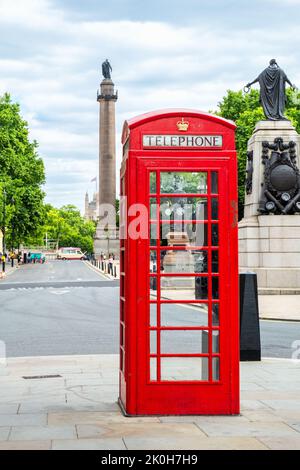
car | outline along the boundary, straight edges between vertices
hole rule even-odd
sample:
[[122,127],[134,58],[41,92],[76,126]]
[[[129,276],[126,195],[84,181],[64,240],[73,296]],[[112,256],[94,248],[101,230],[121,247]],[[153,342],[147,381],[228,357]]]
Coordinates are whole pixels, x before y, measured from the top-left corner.
[[57,259],[66,260],[85,260],[86,258],[85,253],[82,252],[80,248],[72,247],[62,247],[58,250],[57,255]]
[[30,257],[28,257],[28,261],[32,263],[44,263],[46,259],[44,253],[39,252],[35,252],[30,254]]

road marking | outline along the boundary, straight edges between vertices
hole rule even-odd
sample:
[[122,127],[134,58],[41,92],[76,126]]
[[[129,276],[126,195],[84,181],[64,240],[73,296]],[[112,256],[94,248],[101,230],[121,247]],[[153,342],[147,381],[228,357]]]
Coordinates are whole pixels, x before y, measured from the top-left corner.
[[55,291],[51,289],[49,289],[49,291],[51,294],[60,295],[66,294],[70,292],[70,290],[59,290]]

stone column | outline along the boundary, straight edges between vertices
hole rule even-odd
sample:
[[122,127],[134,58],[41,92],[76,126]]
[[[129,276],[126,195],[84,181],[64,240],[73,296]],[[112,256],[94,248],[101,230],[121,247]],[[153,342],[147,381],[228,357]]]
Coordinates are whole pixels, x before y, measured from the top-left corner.
[[103,217],[103,209],[104,205],[109,205],[115,208],[116,194],[116,154],[115,131],[115,103],[118,97],[114,90],[114,84],[111,79],[107,78],[102,80],[97,96],[97,100],[100,104],[99,127],[99,184],[98,207],[98,215],[99,219],[94,244],[95,255],[98,256],[102,252],[106,254],[118,252],[118,235],[116,229],[116,219],[110,217],[109,223],[106,227],[107,231],[104,230],[101,221]]
[[98,94],[97,100],[100,104],[99,135],[99,204],[111,204],[115,207],[116,193],[116,160],[115,137],[115,103],[117,100],[117,95],[114,91],[114,84],[111,79],[104,79],[100,85],[100,94]]

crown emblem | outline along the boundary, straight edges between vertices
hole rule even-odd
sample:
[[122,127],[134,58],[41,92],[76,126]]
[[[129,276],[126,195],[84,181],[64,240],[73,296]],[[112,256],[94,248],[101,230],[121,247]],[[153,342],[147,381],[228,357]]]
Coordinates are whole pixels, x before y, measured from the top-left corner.
[[179,131],[187,131],[189,126],[189,122],[188,121],[184,121],[184,118],[181,119],[181,120],[177,122],[177,127]]

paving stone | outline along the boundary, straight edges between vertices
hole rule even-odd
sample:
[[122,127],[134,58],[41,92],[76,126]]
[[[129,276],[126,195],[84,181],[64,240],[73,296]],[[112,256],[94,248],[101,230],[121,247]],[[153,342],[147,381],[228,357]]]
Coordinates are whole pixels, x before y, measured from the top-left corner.
[[98,424],[102,425],[106,423],[149,423],[158,423],[159,419],[156,417],[126,417],[120,412],[113,412],[109,413],[105,412],[90,412],[87,411],[83,412],[76,412],[54,413],[48,413],[48,425],[73,424]]
[[167,436],[163,437],[137,437],[125,436],[124,441],[128,450],[140,450],[138,449],[146,450],[266,450],[268,447],[254,438],[231,438],[225,437],[203,438],[197,438],[196,436],[190,437],[174,437],[168,438]]
[[254,382],[250,382],[242,381],[241,384],[240,390],[243,391],[258,391],[267,390],[265,389],[267,388],[262,385]]
[[297,390],[289,389],[288,392],[283,390],[282,391],[278,390],[251,391],[247,391],[241,392],[241,399],[244,400],[257,400],[265,402],[267,397],[267,401],[274,400],[283,400],[287,399],[294,400],[299,400],[299,390]]
[[117,403],[104,403],[91,401],[83,399],[74,399],[67,402],[41,402],[32,402],[22,403],[19,410],[20,414],[34,413],[45,412],[43,413],[58,412],[56,413],[71,411],[88,411],[92,412],[105,411],[116,411],[120,409]]
[[0,441],[4,441],[8,439],[9,433],[11,428],[9,427],[0,427]]
[[0,414],[12,414],[17,413],[20,405],[19,403],[11,404],[13,403],[1,403],[0,406]]
[[222,427],[218,424],[212,423],[205,423],[197,424],[201,430],[205,432],[209,436],[230,436],[243,437],[241,436],[258,437],[265,436],[269,437],[276,436],[274,437],[283,436],[292,436],[290,437],[296,436],[296,431],[286,424],[281,422],[271,422],[267,423],[263,422],[250,422],[246,423],[237,424],[231,423],[222,423]]
[[300,450],[300,436],[298,437],[282,437],[274,438],[264,437],[260,438],[260,441],[270,449],[273,450]]
[[[299,398],[298,400],[291,399],[285,398],[287,399],[277,400],[271,400],[267,399],[261,401],[265,404],[270,408],[276,410],[299,410],[300,408],[300,402]],[[298,398],[299,396],[299,391],[298,393]]]
[[77,428],[78,438],[112,438],[129,436],[146,437],[168,437],[171,439],[174,437],[206,437],[205,433],[200,430],[195,424],[185,423],[178,423],[175,427],[173,424],[157,423],[125,423],[121,425],[113,423],[107,423],[104,425],[78,425]]
[[258,400],[241,400],[241,413],[243,413],[243,410],[270,410],[271,408],[266,404]]
[[24,415],[16,414],[1,414],[0,417],[0,426],[22,426],[26,425],[33,426],[42,426],[47,424],[47,414],[28,414]]
[[242,412],[242,415],[250,421],[253,422],[280,422],[284,420],[277,415],[276,415],[274,411],[268,410],[258,410],[260,411],[254,410],[246,410]]
[[54,440],[52,443],[52,450],[126,450],[123,440],[120,437],[115,439],[85,439],[63,440]]
[[272,412],[277,418],[279,420],[286,422],[290,422],[294,421],[300,422],[300,409],[284,409],[286,410],[279,409],[275,409],[277,410],[272,410]]
[[162,423],[203,423],[201,422],[208,423],[218,423],[220,424],[230,422],[237,423],[250,422],[247,418],[243,416],[201,416],[197,415],[195,416],[168,416],[159,418]]
[[42,441],[10,441],[0,442],[0,450],[50,450],[51,448],[51,441],[49,440],[46,440]]
[[74,426],[19,426],[12,428],[9,440],[14,440],[18,441],[22,440],[26,440],[30,441],[35,440],[42,440],[65,439],[76,439],[76,431]]
[[[299,433],[300,431],[300,421],[298,422],[294,421],[296,420],[291,420],[291,421],[287,423],[290,426]],[[299,438],[300,436],[300,434],[299,434]]]

